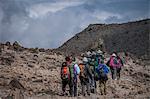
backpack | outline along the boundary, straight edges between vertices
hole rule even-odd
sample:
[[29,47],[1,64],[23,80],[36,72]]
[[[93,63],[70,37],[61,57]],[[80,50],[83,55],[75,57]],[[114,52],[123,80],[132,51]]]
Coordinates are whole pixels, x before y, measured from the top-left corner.
[[79,77],[83,78],[87,78],[87,72],[85,64],[79,64],[80,72]]
[[107,73],[109,72],[109,68],[105,65],[103,64],[99,64],[97,68],[96,66],[96,71],[95,80],[97,81],[101,79],[103,79],[107,80]]
[[89,64],[89,68],[92,73],[94,73],[95,69],[95,61],[91,61],[87,64]]
[[72,78],[76,79],[78,74],[80,73],[80,69],[76,63],[72,63],[69,68],[71,78]]
[[69,78],[70,75],[69,70],[69,66],[68,68],[67,64],[63,63],[61,70],[61,79],[64,80],[69,80],[70,76]]
[[121,65],[121,60],[116,57],[111,57],[110,61],[109,66],[116,67],[122,66]]
[[119,63],[118,59],[115,57],[113,60],[113,64],[118,65]]
[[108,74],[110,70],[110,68],[106,65],[104,65],[103,69],[106,75],[107,74]]
[[99,71],[99,76],[100,78],[104,78],[106,75],[106,74],[103,68],[102,67]]
[[104,69],[102,68],[98,71],[100,72],[99,76],[99,80],[106,81],[108,80],[108,78],[107,74],[106,74]]

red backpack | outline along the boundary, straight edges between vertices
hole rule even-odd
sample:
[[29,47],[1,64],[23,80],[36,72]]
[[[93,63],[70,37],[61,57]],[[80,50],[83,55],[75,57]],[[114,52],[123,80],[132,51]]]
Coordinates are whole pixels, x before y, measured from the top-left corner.
[[70,77],[69,67],[67,65],[65,61],[62,65],[61,72],[61,79],[64,80],[68,80]]

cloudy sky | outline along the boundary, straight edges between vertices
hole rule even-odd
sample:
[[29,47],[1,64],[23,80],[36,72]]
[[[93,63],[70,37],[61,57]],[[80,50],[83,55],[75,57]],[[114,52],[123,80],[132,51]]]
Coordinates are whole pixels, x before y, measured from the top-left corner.
[[66,41],[77,33],[81,31],[85,28],[90,24],[95,23],[120,23],[137,20],[148,18],[150,18],[150,12],[149,14],[150,9],[149,4],[150,6],[150,0],[0,0],[0,42],[12,41],[10,42],[19,41],[23,46],[28,47],[33,47],[56,48],[63,44]]

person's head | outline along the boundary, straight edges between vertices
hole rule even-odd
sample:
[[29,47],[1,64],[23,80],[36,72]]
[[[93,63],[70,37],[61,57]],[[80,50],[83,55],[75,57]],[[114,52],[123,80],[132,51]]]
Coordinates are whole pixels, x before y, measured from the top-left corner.
[[80,56],[83,57],[86,55],[83,53],[81,53]]
[[67,66],[67,62],[63,62],[62,65],[62,67]]
[[88,61],[87,57],[84,57],[83,60],[84,63],[88,62]]
[[115,52],[113,52],[111,56],[113,57],[117,57],[117,53]]
[[92,56],[98,54],[94,51],[92,51]]
[[86,52],[86,57],[91,57],[91,54],[93,54],[89,51]]
[[102,55],[103,53],[103,51],[99,50],[98,49],[97,54]]
[[65,59],[66,61],[70,61],[71,60],[69,56],[68,55]]

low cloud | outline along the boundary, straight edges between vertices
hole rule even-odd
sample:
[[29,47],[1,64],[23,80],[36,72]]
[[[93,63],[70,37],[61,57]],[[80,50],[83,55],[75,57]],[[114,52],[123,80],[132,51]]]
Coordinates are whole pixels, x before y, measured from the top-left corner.
[[[0,3],[0,42],[4,42],[9,41],[13,42],[17,40],[18,41],[24,46],[27,47],[37,47],[52,48],[56,48],[60,46],[66,41],[72,37],[77,33],[81,31],[85,28],[90,24],[99,23],[113,23],[120,22],[118,23],[134,20],[140,19],[148,17],[148,12],[145,16],[146,11],[144,7],[141,7],[139,11],[138,8],[141,3],[141,1],[136,6],[136,4],[128,8],[124,8],[116,6],[113,6],[114,2],[116,5],[121,0],[114,0],[112,1],[108,0],[107,2],[103,0],[104,1],[99,2],[99,0],[95,0],[91,1],[87,0],[80,1],[82,0],[73,0],[75,1],[63,0],[65,1],[60,0],[56,2],[55,0],[50,1],[48,0],[35,0],[37,1],[32,0],[26,1],[28,0],[1,0]],[[133,6],[134,9],[132,11],[132,7]],[[145,1],[143,4],[145,4],[146,0]],[[125,11],[123,12],[120,11]]]
[[41,17],[46,15],[46,14],[51,12],[52,13],[56,13],[54,12],[60,11],[66,8],[71,7],[82,5],[84,2],[82,1],[60,1],[61,2],[46,3],[48,2],[44,3],[36,4],[30,7],[29,10],[29,16],[32,17],[36,17],[34,18],[39,17]]
[[124,17],[122,16],[121,15],[116,13],[117,14],[113,13],[104,11],[96,12],[98,11],[94,12],[93,16],[94,16],[99,20],[103,22],[105,22],[109,19],[113,17],[115,17],[117,19],[122,19]]

